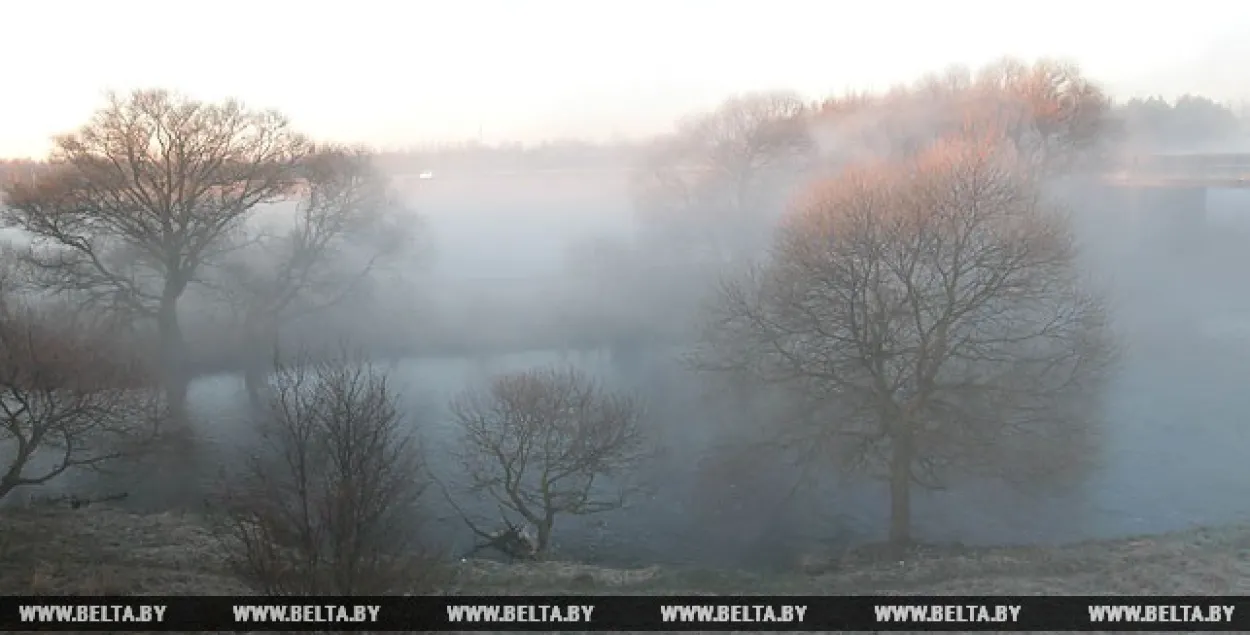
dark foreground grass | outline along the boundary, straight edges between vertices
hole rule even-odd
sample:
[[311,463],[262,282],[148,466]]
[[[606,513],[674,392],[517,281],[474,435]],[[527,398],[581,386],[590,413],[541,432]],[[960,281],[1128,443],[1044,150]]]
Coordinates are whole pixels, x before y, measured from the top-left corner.
[[[486,561],[464,561],[448,572],[447,592],[455,594],[782,594],[805,595],[858,594],[1104,594],[1217,595],[1250,593],[1250,526],[1230,526],[1114,541],[1090,542],[1054,548],[994,548],[914,553],[900,560],[855,555],[827,564],[818,576],[801,572],[761,574],[741,571],[655,566],[631,569],[616,569],[562,562],[508,565]],[[51,594],[64,595],[232,595],[250,592],[228,572],[214,539],[197,516],[186,514],[138,515],[96,506],[80,509],[0,510],[0,593],[11,595]]]
[[[1058,547],[1015,547],[925,551],[894,559],[855,553],[821,567],[823,573],[769,573],[663,566],[623,569],[562,562],[511,565],[475,560],[452,566],[448,591],[463,594],[523,593],[860,594],[872,593],[961,594],[1250,594],[1250,526],[1230,526],[1112,541],[1089,542]],[[228,571],[215,541],[199,517],[191,514],[134,514],[94,505],[83,509],[13,509],[0,511],[0,594],[233,594],[247,591]]]

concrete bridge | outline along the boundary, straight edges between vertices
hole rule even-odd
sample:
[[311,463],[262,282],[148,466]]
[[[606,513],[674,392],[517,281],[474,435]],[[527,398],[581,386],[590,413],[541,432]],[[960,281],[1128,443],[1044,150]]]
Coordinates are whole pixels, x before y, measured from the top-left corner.
[[1250,153],[1179,153],[1128,157],[1102,176],[1100,180],[1105,189],[1109,210],[1135,228],[1145,248],[1162,247],[1173,251],[1200,248],[1214,237],[1209,217],[1209,193],[1218,190],[1250,191]]
[[1130,157],[1122,161],[1116,169],[1104,175],[1104,182],[1115,186],[1139,188],[1199,189],[1226,188],[1250,188],[1250,153],[1226,153],[1222,154],[1161,154]]

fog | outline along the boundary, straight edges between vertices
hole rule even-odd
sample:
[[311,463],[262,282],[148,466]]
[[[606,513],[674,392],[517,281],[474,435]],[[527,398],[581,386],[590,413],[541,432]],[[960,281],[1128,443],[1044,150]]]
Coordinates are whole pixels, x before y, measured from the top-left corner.
[[[536,175],[475,179],[474,194],[454,183],[426,182],[415,195],[439,247],[438,264],[420,276],[422,293],[437,299],[414,314],[436,324],[473,324],[466,340],[458,338],[452,348],[471,346],[479,329],[482,352],[460,356],[433,356],[399,361],[393,371],[416,421],[440,444],[442,405],[456,392],[494,372],[545,364],[574,363],[644,396],[668,450],[668,461],[654,468],[665,480],[655,497],[623,510],[563,527],[557,543],[570,556],[614,563],[681,562],[728,566],[786,564],[795,553],[823,541],[865,542],[880,539],[887,508],[879,485],[857,483],[838,487],[826,476],[815,486],[798,471],[751,464],[727,478],[744,491],[714,503],[724,509],[708,510],[708,477],[690,469],[694,458],[711,447],[732,407],[718,406],[701,379],[683,367],[678,349],[667,345],[625,357],[609,349],[573,350],[552,346],[552,325],[601,298],[567,296],[577,277],[563,268],[569,247],[589,237],[627,239],[632,223],[622,181]],[[1248,439],[1243,413],[1250,410],[1250,397],[1241,385],[1250,372],[1250,308],[1235,290],[1241,285],[1236,245],[1213,251],[1231,235],[1250,231],[1250,195],[1220,191],[1209,198],[1211,241],[1173,255],[1147,242],[1152,236],[1125,218],[1109,236],[1089,227],[1092,274],[1103,276],[1116,290],[1118,322],[1129,340],[1126,362],[1114,386],[1104,460],[1099,473],[1078,491],[1062,496],[1031,496],[991,483],[968,484],[949,492],[923,494],[917,500],[917,528],[921,539],[979,544],[1055,543],[1156,532],[1245,519],[1250,508],[1243,504],[1250,477],[1242,455]],[[226,405],[244,401],[240,380],[228,374],[198,379],[192,393],[208,434],[226,436],[245,427],[246,412]],[[444,511],[440,536],[467,549],[470,543],[453,514]],[[331,332],[339,334],[368,329],[357,315]],[[500,341],[517,342],[507,355],[494,351]],[[419,339],[424,327],[415,317],[408,327]],[[533,325],[531,344],[522,325]],[[801,519],[798,510],[815,511]]]
[[[457,151],[393,154],[381,158],[410,215],[422,224],[417,248],[374,272],[361,296],[280,326],[282,348],[326,350],[345,341],[366,351],[386,370],[399,391],[403,413],[425,441],[430,472],[447,483],[459,478],[449,453],[456,436],[445,406],[452,397],[500,372],[550,365],[573,364],[646,405],[644,427],[663,450],[642,469],[651,490],[624,509],[560,521],[553,548],[560,557],[615,564],[682,563],[730,567],[787,567],[802,553],[824,545],[842,548],[884,539],[890,505],[883,482],[842,475],[831,461],[801,466],[750,445],[750,432],[766,431],[767,407],[691,369],[687,356],[716,281],[737,271],[739,250],[761,259],[776,222],[809,179],[835,173],[845,164],[889,156],[903,139],[929,136],[945,113],[938,108],[889,112],[912,127],[903,129],[873,113],[810,129],[820,161],[799,169],[784,166],[759,185],[758,218],[715,218],[709,224],[733,258],[701,255],[703,234],[660,231],[639,197],[639,147],[587,157],[577,145],[544,154],[471,146]],[[1025,491],[983,478],[954,478],[945,490],[914,492],[913,526],[917,540],[971,544],[1055,544],[1241,521],[1250,515],[1250,466],[1244,459],[1250,403],[1250,304],[1242,274],[1250,263],[1250,189],[1212,187],[1205,191],[1205,210],[1192,209],[1192,201],[1148,190],[1146,205],[1098,182],[1104,167],[1088,167],[1047,190],[1073,214],[1085,275],[1110,294],[1113,331],[1123,340],[1123,357],[1111,379],[1096,468],[1076,486],[1055,491]],[[161,462],[104,476],[72,472],[27,496],[55,491],[129,492],[128,506],[145,511],[198,506],[196,483],[206,488],[234,451],[254,434],[241,368],[244,351],[227,313],[206,292],[191,290],[180,309],[196,375],[190,390],[191,427],[198,439],[195,462]],[[1151,102],[1122,115],[1130,129],[1111,144],[1114,153],[1249,152],[1247,120],[1199,113],[1200,126],[1174,118],[1163,124],[1149,123]],[[428,536],[453,554],[466,552],[474,540],[455,513],[432,495]],[[492,505],[469,506],[489,518]]]

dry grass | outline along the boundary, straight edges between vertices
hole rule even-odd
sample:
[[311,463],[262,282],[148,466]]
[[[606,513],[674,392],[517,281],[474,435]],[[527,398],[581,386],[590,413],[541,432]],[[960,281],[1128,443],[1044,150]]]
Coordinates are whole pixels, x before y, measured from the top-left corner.
[[[861,550],[828,565],[825,572],[814,576],[797,571],[787,574],[654,566],[637,569],[614,569],[574,563],[555,562],[509,565],[486,561],[468,561],[456,565],[449,592],[464,594],[626,593],[631,594],[980,594],[1250,594],[1250,526],[1220,527],[1123,540],[1082,543],[1058,548],[1024,547],[927,551],[892,560]],[[230,575],[216,542],[197,516],[189,514],[137,515],[96,506],[82,509],[11,509],[0,512],[0,594],[245,594],[247,589]]]
[[1065,595],[1097,594],[1221,595],[1250,593],[1250,526],[1206,529],[1127,540],[1084,543],[1057,548],[1009,548],[963,549],[954,552],[932,551],[896,560],[851,556],[820,575],[770,574],[661,567],[621,571],[568,563],[543,563],[524,567],[475,562],[462,564],[457,577],[458,592],[508,593],[755,594],[983,594]]
[[[472,560],[457,565],[449,592],[459,594],[794,594],[1161,594],[1221,595],[1250,593],[1250,526],[1205,529],[1126,540],[1083,543],[1059,548],[1012,548],[933,550],[890,561],[866,552],[852,553],[821,575],[771,574],[653,566],[639,569],[614,569],[570,563],[550,562],[514,565]],[[94,506],[86,509],[5,510],[0,513],[0,594],[135,595],[248,594],[247,589],[229,575],[211,536],[195,515],[136,515]]]
[[0,512],[0,594],[130,595],[195,594],[243,594],[247,589],[229,575],[208,531],[194,516],[177,514],[135,515],[95,506],[82,509],[7,509]]

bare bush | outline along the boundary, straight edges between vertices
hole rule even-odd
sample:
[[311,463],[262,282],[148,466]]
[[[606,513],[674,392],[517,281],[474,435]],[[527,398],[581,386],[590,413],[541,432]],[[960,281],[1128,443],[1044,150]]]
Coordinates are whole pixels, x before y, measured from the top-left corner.
[[260,441],[246,448],[241,469],[228,473],[219,498],[219,533],[235,571],[264,593],[290,595],[361,595],[427,591],[434,580],[434,559],[420,548],[416,536],[420,500],[428,483],[418,442],[401,415],[385,376],[357,356],[344,354],[333,360],[314,362],[303,356],[290,365],[278,361],[268,417],[260,422]]
[[788,218],[768,264],[722,289],[696,361],[701,369],[723,372],[779,394],[776,423],[766,434],[814,461],[832,459],[838,466],[887,480],[892,501],[891,540],[902,544],[910,539],[910,497],[913,485],[942,488],[953,475],[975,473],[1004,477],[1021,484],[1069,480],[1084,475],[1095,450],[1103,384],[1114,350],[1101,298],[1086,286],[1076,267],[1074,242],[1066,217],[1043,205],[1031,173],[998,138],[942,141],[912,160],[858,167],[815,187]]
[[[540,554],[548,550],[556,518],[561,515],[587,515],[623,508],[640,487],[630,471],[651,453],[640,424],[641,410],[632,398],[608,393],[587,375],[575,370],[539,369],[497,376],[485,390],[468,390],[453,401],[450,409],[461,435],[457,456],[463,467],[469,493],[483,495],[500,507],[512,535],[517,527],[509,513],[536,532],[533,552]],[[487,541],[497,541],[501,534],[487,530],[463,513],[471,529]]]
[[28,306],[7,297],[0,305],[0,449],[3,453],[0,477],[0,499],[21,487],[42,485],[71,469],[102,469],[122,459],[134,458],[154,448],[164,414],[157,383],[141,360],[121,346],[116,332],[87,314]]

